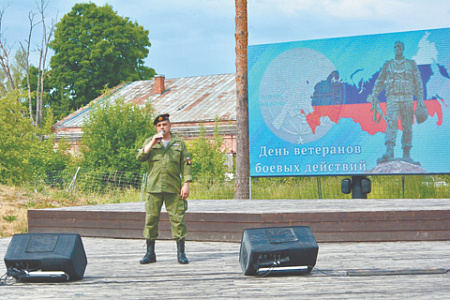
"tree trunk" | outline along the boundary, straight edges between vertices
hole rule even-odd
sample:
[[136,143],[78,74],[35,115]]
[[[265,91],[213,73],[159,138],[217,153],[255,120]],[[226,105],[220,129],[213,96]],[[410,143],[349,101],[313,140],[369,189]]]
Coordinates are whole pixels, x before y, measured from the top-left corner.
[[11,91],[14,91],[16,88],[10,67],[8,52],[5,48],[2,42],[0,40],[0,47],[1,51],[0,56],[0,65],[7,79],[8,84]]
[[236,159],[236,169],[235,188],[234,195],[235,199],[250,199],[249,179],[250,175],[249,170],[249,143],[248,120],[248,86],[247,63],[247,50],[248,40],[247,17],[247,0],[235,0],[236,14],[235,18],[236,28],[235,34],[236,44],[236,75],[237,111]]
[[27,87],[28,92],[29,110],[29,115],[31,122],[35,125],[33,114],[32,99],[31,91],[30,76],[30,65],[29,61],[32,32],[35,25],[33,20],[34,18],[34,13],[30,12],[29,11],[29,16],[28,14],[30,24],[30,28],[28,37],[26,50],[24,46],[20,43],[22,50],[26,55],[25,65],[24,67],[26,71]]
[[45,10],[47,6],[47,0],[41,0],[38,9],[41,16],[41,20],[43,33],[40,51],[37,86],[36,93],[36,123],[39,128],[43,127],[42,126],[43,116],[43,106],[44,90],[44,86],[45,80],[48,74],[46,71],[46,61],[50,42],[53,32],[55,25],[54,21],[49,28],[49,32],[47,34],[47,28],[45,20]]

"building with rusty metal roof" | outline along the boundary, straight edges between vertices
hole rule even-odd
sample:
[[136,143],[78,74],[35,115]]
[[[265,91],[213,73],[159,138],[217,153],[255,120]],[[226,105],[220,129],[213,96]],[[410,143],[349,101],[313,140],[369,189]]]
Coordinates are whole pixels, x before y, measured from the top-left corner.
[[232,154],[236,152],[236,83],[235,74],[213,75],[168,79],[162,75],[158,75],[153,79],[122,84],[114,88],[108,96],[100,96],[87,105],[54,124],[52,128],[55,134],[56,142],[63,137],[77,147],[82,135],[82,125],[85,118],[89,115],[92,105],[106,101],[113,102],[117,99],[122,99],[126,102],[134,103],[140,105],[151,104],[156,114],[169,113],[171,117],[172,132],[183,137],[188,140],[199,135],[200,127],[204,126],[207,136],[212,135],[217,120],[221,133],[225,138],[226,146]]

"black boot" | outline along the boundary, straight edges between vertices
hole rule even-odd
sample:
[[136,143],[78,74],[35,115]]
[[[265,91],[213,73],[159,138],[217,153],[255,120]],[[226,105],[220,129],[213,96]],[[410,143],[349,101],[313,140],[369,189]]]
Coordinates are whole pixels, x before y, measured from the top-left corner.
[[404,147],[403,150],[403,161],[413,164],[421,166],[420,162],[414,161],[410,156],[410,151],[411,147]]
[[411,159],[410,155],[410,151],[411,147],[404,147],[403,150],[403,160],[407,162],[413,163],[415,162]]
[[383,154],[381,158],[377,159],[377,164],[379,164],[389,162],[393,160],[394,156],[394,149],[392,145],[387,145],[387,149],[385,153]]
[[155,240],[148,240],[146,241],[147,245],[147,252],[145,255],[140,261],[141,264],[147,264],[156,262],[156,256],[154,251],[155,247]]
[[178,263],[181,264],[188,264],[189,262],[186,256],[185,251],[185,240],[183,239],[181,240],[176,241],[177,243],[177,255]]

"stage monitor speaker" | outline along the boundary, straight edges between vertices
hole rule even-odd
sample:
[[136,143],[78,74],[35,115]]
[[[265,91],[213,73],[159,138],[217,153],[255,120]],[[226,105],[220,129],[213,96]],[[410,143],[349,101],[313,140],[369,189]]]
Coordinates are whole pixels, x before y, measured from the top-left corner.
[[314,237],[309,227],[305,226],[292,226],[287,227],[252,228],[244,230],[241,243],[239,260],[242,270],[245,275],[258,275],[272,273],[279,273],[310,272],[315,265],[318,253],[318,246]]
[[17,277],[24,280],[31,279],[35,281],[40,277],[45,278],[47,273],[49,277],[58,277],[55,273],[60,272],[66,275],[62,277],[68,280],[78,280],[83,278],[85,269],[87,264],[87,260],[80,234],[58,233],[35,233],[33,234],[15,234],[12,238],[7,250],[4,260],[10,276]]

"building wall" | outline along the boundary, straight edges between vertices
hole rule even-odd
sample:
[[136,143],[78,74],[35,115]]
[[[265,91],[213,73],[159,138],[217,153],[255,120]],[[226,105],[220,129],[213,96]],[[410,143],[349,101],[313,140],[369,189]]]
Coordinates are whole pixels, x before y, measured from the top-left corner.
[[[172,123],[172,132],[182,137],[187,141],[194,139],[200,135],[200,127],[203,125],[206,131],[206,136],[213,140],[215,122],[207,122],[203,123]],[[63,129],[55,130],[55,141],[56,145],[63,137],[70,145],[70,152],[75,154],[78,150],[82,134],[81,128],[65,128]],[[236,153],[236,131],[235,122],[228,122],[221,124],[219,123],[220,134],[224,136],[224,144],[222,148],[226,150],[227,153],[234,154]]]

